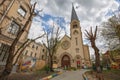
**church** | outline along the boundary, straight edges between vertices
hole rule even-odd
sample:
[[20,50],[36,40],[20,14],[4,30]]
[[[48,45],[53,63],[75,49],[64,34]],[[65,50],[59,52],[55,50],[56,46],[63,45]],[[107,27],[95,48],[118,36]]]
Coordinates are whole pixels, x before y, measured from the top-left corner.
[[55,57],[56,57],[54,61],[58,64],[58,67],[75,67],[77,68],[90,67],[91,65],[89,50],[89,49],[88,45],[85,45],[83,44],[82,35],[81,29],[80,22],[77,15],[75,10],[73,5],[72,7],[71,19],[70,26],[70,37],[66,35],[64,35],[60,42],[58,46],[57,52]]

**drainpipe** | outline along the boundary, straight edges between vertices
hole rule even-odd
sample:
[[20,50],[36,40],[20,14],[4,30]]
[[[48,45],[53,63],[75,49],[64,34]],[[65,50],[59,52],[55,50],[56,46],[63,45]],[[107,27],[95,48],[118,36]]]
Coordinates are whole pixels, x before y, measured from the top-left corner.
[[1,24],[6,15],[10,9],[13,4],[15,0],[12,0],[7,9],[0,20],[0,24]]

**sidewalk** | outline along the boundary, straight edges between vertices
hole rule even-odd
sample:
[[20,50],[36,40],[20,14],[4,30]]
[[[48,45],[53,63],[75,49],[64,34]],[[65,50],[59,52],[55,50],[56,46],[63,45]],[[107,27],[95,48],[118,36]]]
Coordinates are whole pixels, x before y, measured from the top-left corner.
[[63,71],[57,74],[59,75],[53,74],[51,75],[41,79],[39,80],[83,80],[82,74],[86,72],[88,70],[84,70],[82,69],[80,70],[74,70],[68,71],[70,70],[66,71],[68,70],[60,70]]
[[49,80],[83,80],[82,74],[86,72],[87,71],[82,69],[80,70],[73,70],[69,71],[68,69],[68,71],[64,71],[62,74],[51,79]]

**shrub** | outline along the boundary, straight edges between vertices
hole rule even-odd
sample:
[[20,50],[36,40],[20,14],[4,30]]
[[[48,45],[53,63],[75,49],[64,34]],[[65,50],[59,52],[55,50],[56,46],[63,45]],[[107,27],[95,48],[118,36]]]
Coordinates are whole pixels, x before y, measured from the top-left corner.
[[76,67],[71,67],[71,70],[75,70],[73,71],[77,70]]

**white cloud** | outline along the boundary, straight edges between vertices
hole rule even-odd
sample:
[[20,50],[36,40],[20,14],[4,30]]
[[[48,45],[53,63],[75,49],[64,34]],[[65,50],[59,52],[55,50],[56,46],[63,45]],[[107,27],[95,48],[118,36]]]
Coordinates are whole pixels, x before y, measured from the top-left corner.
[[34,39],[40,36],[44,33],[42,29],[41,24],[38,22],[33,22],[30,29],[28,37],[31,39]]
[[[109,18],[109,16],[105,16],[108,10],[110,9],[114,11],[115,10],[118,8],[118,3],[117,3],[113,0],[41,0],[43,1],[39,0],[33,0],[34,2],[36,1],[38,2],[37,7],[37,9],[43,9],[43,12],[41,12],[41,15],[44,16],[44,14],[48,14],[58,17],[64,17],[65,21],[66,19],[66,24],[63,25],[65,25],[67,34],[69,34],[70,30],[69,24],[67,23],[70,23],[71,18],[72,2],[74,2],[74,7],[77,9],[75,9],[80,21],[81,27],[81,29],[83,33],[83,38],[85,38],[84,32],[85,28],[87,30],[89,30],[91,26],[92,26],[94,29],[96,25],[98,25],[100,30],[100,26],[99,26],[101,23],[102,22]],[[35,23],[33,27],[36,27],[34,28],[30,28],[33,30],[30,30],[34,33],[31,33],[32,36],[39,36],[37,35],[41,33],[38,31],[42,30],[40,28],[42,25],[41,24],[39,25]],[[47,22],[43,22],[48,24],[51,25],[53,24],[53,20],[51,19]],[[101,43],[99,44],[97,44],[101,46],[103,44]],[[36,31],[34,32],[33,31],[34,29]],[[38,32],[38,34],[35,33]]]

